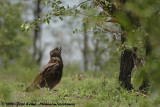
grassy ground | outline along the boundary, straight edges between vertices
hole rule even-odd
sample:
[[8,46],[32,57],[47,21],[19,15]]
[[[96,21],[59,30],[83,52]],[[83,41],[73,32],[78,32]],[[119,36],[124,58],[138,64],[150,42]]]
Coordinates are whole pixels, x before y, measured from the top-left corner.
[[[13,102],[26,103],[31,104],[31,103],[36,104],[38,105],[36,106],[41,106],[37,104],[45,104],[45,103],[50,104],[75,104],[75,106],[80,107],[98,107],[96,106],[103,107],[132,107],[151,106],[150,102],[150,98],[146,95],[140,93],[136,91],[127,91],[122,88],[120,88],[116,77],[111,78],[108,74],[96,72],[96,73],[91,72],[85,73],[80,73],[76,72],[72,73],[67,72],[63,74],[63,77],[60,83],[53,90],[49,90],[46,88],[41,89],[30,93],[24,92],[25,89],[29,83],[29,82],[20,81],[19,79],[5,79],[5,75],[1,75],[3,79],[0,83],[0,101],[1,103],[8,102]],[[8,78],[16,77],[10,75],[10,77]],[[67,106],[65,105],[57,105],[60,106]]]

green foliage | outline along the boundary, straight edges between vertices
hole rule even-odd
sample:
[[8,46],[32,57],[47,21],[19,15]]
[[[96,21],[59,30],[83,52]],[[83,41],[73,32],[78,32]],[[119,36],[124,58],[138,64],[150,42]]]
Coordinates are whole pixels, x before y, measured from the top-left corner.
[[73,12],[73,10],[69,8],[69,5],[68,7],[64,7],[62,4],[61,0],[54,0],[51,2],[52,1],[47,1],[45,0],[40,2],[46,6],[50,4],[51,4],[51,6],[52,10],[47,12],[46,13],[44,17],[42,17],[42,14],[39,18],[38,17],[36,21],[30,22],[27,21],[22,24],[21,26],[21,30],[24,31],[28,31],[28,30],[33,28],[37,30],[38,30],[36,24],[41,23],[47,23],[49,24],[51,20],[51,17],[56,16],[58,16],[61,21],[63,21],[63,16],[69,15],[73,14],[72,15],[77,13],[77,11]]
[[[137,87],[138,86],[140,86],[140,83],[144,80],[150,80],[150,84],[152,88],[152,93],[153,95],[156,91],[159,97],[160,93],[159,88],[160,87],[159,82],[160,82],[159,75],[160,75],[159,71],[159,67],[160,63],[159,64],[160,57],[158,53],[159,53],[160,47],[159,48],[160,43],[160,39],[158,35],[160,35],[160,31],[157,29],[160,29],[160,19],[159,10],[160,4],[159,0],[136,0],[134,1],[127,2],[126,7],[126,11],[128,11],[132,13],[134,13],[134,15],[140,19],[141,23],[140,22],[141,26],[138,29],[134,30],[129,30],[128,40],[129,40],[128,44],[129,44],[133,47],[136,42],[137,44],[137,45],[141,51],[142,52],[138,51],[141,55],[145,55],[145,52],[146,48],[143,48],[147,45],[150,45],[151,49],[152,49],[150,54],[146,56],[146,60],[144,66],[141,67],[137,72],[137,76],[135,79]],[[160,98],[155,96],[156,102],[158,104],[159,99]],[[150,41],[146,43],[145,41]],[[122,20],[124,19],[119,19]]]
[[[12,60],[14,62],[16,58],[18,58],[21,54],[22,51],[26,49],[29,43],[28,41],[28,34],[30,33],[23,33],[25,34],[20,33],[20,25],[22,24],[22,20],[21,15],[23,11],[23,5],[19,3],[15,4],[12,3],[7,0],[1,0],[0,3],[0,29],[0,49],[0,59],[4,67],[7,67],[7,63]],[[23,35],[26,35],[27,37],[23,37]],[[1,64],[0,66],[2,66]]]
[[4,101],[7,102],[12,101],[14,100],[13,96],[15,91],[24,91],[25,87],[23,86],[26,85],[32,80],[32,75],[35,75],[39,70],[37,65],[33,59],[29,51],[30,50],[31,42],[29,32],[27,32],[21,33],[21,31],[20,27],[23,21],[22,18],[22,13],[25,12],[25,7],[23,4],[19,3],[14,3],[8,0],[1,0],[0,3],[0,30],[0,63],[0,80],[1,78],[0,87],[0,100],[4,102]]

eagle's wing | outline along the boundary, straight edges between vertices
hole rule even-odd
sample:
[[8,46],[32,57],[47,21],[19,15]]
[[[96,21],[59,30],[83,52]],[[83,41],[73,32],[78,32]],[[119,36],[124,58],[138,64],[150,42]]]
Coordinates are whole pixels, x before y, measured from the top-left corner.
[[55,63],[50,63],[46,65],[45,65],[39,73],[40,74],[44,73],[44,72],[49,70],[51,68],[55,68],[52,66],[58,65]]
[[46,75],[44,74],[50,74],[50,71],[55,71],[59,65],[60,64],[54,63],[50,63],[46,65],[45,65],[36,77],[36,78],[32,83],[26,90],[28,92],[32,91],[39,88],[38,85],[42,82],[44,78],[42,78]]
[[40,73],[44,79],[45,78],[46,78],[52,74],[53,75],[56,71],[57,73],[59,66],[60,68],[59,63],[51,63],[49,64],[48,64],[45,66],[43,68],[40,72]]

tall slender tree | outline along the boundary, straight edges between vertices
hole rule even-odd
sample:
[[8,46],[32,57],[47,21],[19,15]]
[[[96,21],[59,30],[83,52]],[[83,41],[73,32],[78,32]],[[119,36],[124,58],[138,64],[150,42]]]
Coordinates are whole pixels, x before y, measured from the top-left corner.
[[[36,23],[35,26],[36,29],[34,29],[33,46],[33,56],[37,62],[39,64],[40,64],[42,57],[43,53],[41,47],[41,37],[42,27],[42,23]],[[41,0],[38,0],[34,3],[36,4],[35,8],[36,7],[34,11],[35,21],[39,18],[40,18],[41,10]]]
[[83,33],[84,37],[84,41],[83,39],[84,46],[82,50],[83,54],[84,66],[84,70],[87,71],[88,69],[88,49],[89,51],[88,42],[87,27],[87,23],[85,22],[83,23],[83,27],[84,35]]

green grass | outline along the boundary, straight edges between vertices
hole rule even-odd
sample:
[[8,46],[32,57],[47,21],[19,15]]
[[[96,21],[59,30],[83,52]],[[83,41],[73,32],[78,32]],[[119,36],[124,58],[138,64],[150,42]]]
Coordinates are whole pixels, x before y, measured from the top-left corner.
[[146,107],[146,105],[149,107],[151,106],[151,102],[149,96],[150,95],[145,95],[133,90],[131,91],[124,90],[124,89],[119,87],[118,81],[116,76],[112,78],[106,73],[94,72],[80,73],[76,72],[67,74],[66,70],[61,81],[53,90],[50,90],[46,88],[43,88],[39,90],[30,93],[24,92],[25,88],[28,86],[29,82],[19,81],[23,78],[14,79],[11,81],[12,80],[3,79],[0,83],[0,102],[9,102],[34,103],[38,104],[42,103],[46,103],[63,104],[63,103],[74,104],[79,107],[98,107],[96,106],[103,107],[139,107],[143,106]]

